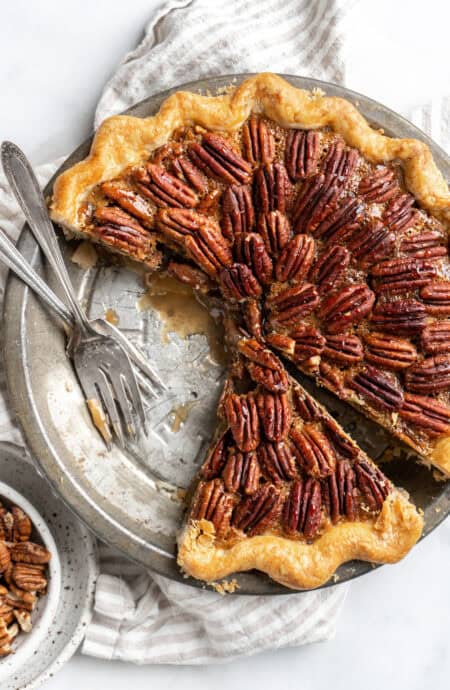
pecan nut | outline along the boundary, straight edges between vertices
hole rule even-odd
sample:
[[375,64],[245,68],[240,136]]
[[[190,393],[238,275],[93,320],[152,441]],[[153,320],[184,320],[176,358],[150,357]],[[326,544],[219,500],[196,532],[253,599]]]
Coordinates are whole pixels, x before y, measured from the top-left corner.
[[318,380],[323,383],[323,385],[338,393],[341,398],[344,398],[344,390],[342,373],[325,360],[321,360],[319,367],[319,373]]
[[341,283],[344,277],[350,261],[350,252],[345,247],[339,246],[332,246],[325,250],[318,258],[310,274],[311,282],[315,283],[317,289],[321,294],[327,292],[336,287]]
[[305,480],[299,479],[293,482],[283,510],[283,527],[288,534],[293,534],[297,532],[303,534],[306,539],[312,539],[317,533],[320,527],[322,519],[322,501],[320,483],[311,478]]
[[414,345],[410,341],[379,333],[367,333],[364,337],[367,348],[365,359],[371,363],[387,369],[398,370],[407,368],[417,360],[417,351]]
[[184,241],[183,245],[186,252],[190,259],[196,263],[206,274],[213,278],[217,277],[219,271],[222,272],[227,269],[222,267],[229,266],[232,261],[231,252],[225,240],[215,224],[210,221],[201,226],[198,232],[195,236],[187,236]]
[[341,202],[339,206],[332,210],[314,229],[314,236],[320,238],[328,243],[332,242],[336,243],[346,239],[350,235],[359,228],[359,218],[362,208],[358,200],[348,197]]
[[27,563],[19,563],[14,566],[12,572],[12,577],[17,586],[22,590],[28,592],[44,592],[47,587],[47,579],[44,574],[44,565],[31,565]]
[[259,487],[261,473],[258,459],[255,452],[245,453],[236,450],[230,453],[222,473],[223,482],[227,491],[231,493],[236,493],[240,491],[247,495],[254,494]]
[[325,345],[325,339],[321,334],[319,330],[314,327],[301,324],[297,327],[289,331],[289,337],[293,339],[295,343],[294,355],[295,361],[302,361],[317,357],[320,357]]
[[270,484],[265,484],[254,494],[243,499],[234,510],[232,519],[232,523],[235,528],[244,532],[249,536],[253,536],[264,531],[264,530],[278,515],[281,505],[281,495],[278,489]]
[[325,505],[327,506],[331,521],[335,524],[341,517],[345,517],[350,520],[355,520],[357,515],[356,486],[356,476],[354,471],[350,464],[345,460],[338,460],[336,466],[336,471],[328,477],[327,481],[323,484],[323,497]]
[[328,335],[326,341],[322,356],[329,360],[337,362],[344,365],[349,365],[360,361],[364,355],[363,347],[361,341],[356,335],[346,334],[339,334],[335,335]]
[[291,480],[298,476],[295,450],[289,441],[274,443],[264,443],[259,446],[257,453],[260,464],[263,471],[275,485],[279,485],[284,481]]
[[314,130],[306,131],[290,129],[286,138],[285,157],[285,165],[290,178],[293,182],[316,173],[319,156],[320,134]]
[[260,305],[258,301],[254,299],[249,299],[244,302],[243,309],[243,314],[246,328],[251,335],[257,339],[262,339],[262,314]]
[[189,159],[187,156],[183,155],[174,159],[172,163],[172,167],[178,178],[182,179],[186,182],[198,193],[202,195],[206,194],[208,190],[208,184],[206,178],[199,170]]
[[336,454],[327,436],[314,427],[306,427],[301,430],[294,428],[291,431],[290,437],[297,449],[298,453],[300,467],[309,475],[318,478],[323,478],[328,476],[334,472],[336,461]]
[[430,394],[450,388],[450,355],[446,354],[441,354],[428,357],[408,369],[405,374],[405,387],[409,392],[416,393]]
[[322,412],[317,402],[303,389],[296,385],[292,390],[292,395],[295,412],[306,422],[313,422],[322,419]]
[[323,174],[318,174],[307,179],[303,185],[294,205],[293,216],[293,224],[294,232],[313,233],[319,224],[334,212],[341,191],[333,176],[326,176]]
[[414,208],[415,198],[408,194],[403,194],[390,200],[386,207],[383,217],[383,221],[393,231],[405,230],[416,223],[418,216],[417,209]]
[[393,170],[386,167],[382,167],[373,170],[366,176],[362,178],[359,184],[358,191],[367,203],[383,203],[388,201],[399,194],[400,190],[396,176]]
[[333,418],[329,417],[322,417],[322,425],[325,432],[335,449],[342,455],[350,459],[355,459],[359,452],[358,448],[351,438],[345,435]]
[[291,191],[291,187],[287,173],[283,164],[279,163],[270,163],[258,168],[254,177],[254,186],[256,205],[260,212],[264,214],[275,211],[285,212],[287,208]]
[[194,190],[179,179],[168,172],[164,167],[149,162],[145,167],[138,169],[134,174],[134,181],[139,192],[144,196],[150,199],[153,203],[159,207],[168,207],[191,208],[196,206],[199,200],[198,196]]
[[450,352],[450,323],[445,321],[439,321],[428,325],[427,325],[422,332],[421,337],[421,344],[424,351],[429,354],[438,354]]
[[258,219],[257,230],[262,237],[267,250],[271,256],[275,256],[285,247],[291,236],[291,228],[288,218],[282,213],[278,211],[273,211],[267,214],[261,214]]
[[447,255],[447,247],[443,244],[445,240],[441,232],[434,230],[425,230],[411,235],[406,235],[400,244],[400,250],[405,253],[416,258],[435,259]]
[[266,122],[262,119],[255,116],[251,116],[244,125],[242,129],[242,144],[243,152],[245,159],[254,165],[261,163],[265,164],[273,161],[275,154],[275,139]]
[[357,323],[364,319],[370,312],[375,301],[375,294],[364,284],[348,286],[339,292],[332,295],[323,301],[319,313],[325,325],[327,332],[333,334],[340,333],[346,330],[349,326]]
[[214,446],[209,451],[206,459],[200,471],[200,476],[207,480],[218,477],[222,471],[226,461],[226,453],[228,445],[228,433],[226,430],[220,437]]
[[404,399],[404,403],[399,413],[402,418],[423,429],[430,435],[450,434],[450,407],[437,402],[430,397],[406,393]]
[[95,234],[99,235],[103,239],[113,246],[126,251],[132,248],[145,251],[149,249],[153,241],[149,232],[141,226],[139,222],[125,211],[117,207],[99,207],[95,213],[95,220],[97,224],[94,229]]
[[281,362],[274,354],[255,339],[243,339],[238,342],[238,350],[247,360],[246,367],[253,381],[260,383],[263,387],[272,392],[282,392],[287,390],[289,386],[287,374]]
[[349,180],[357,167],[359,160],[359,156],[356,150],[346,147],[342,140],[337,140],[331,144],[321,165],[323,172],[327,175],[332,175],[336,177],[340,184],[346,184]]
[[0,574],[8,570],[11,562],[11,558],[9,550],[4,541],[0,541]]
[[286,288],[274,295],[270,296],[266,299],[266,305],[271,312],[270,319],[270,324],[279,324],[284,325],[295,324],[298,320],[312,312],[319,303],[319,296],[315,287],[306,283],[301,285]]
[[374,289],[377,293],[381,293],[386,292],[393,293],[412,290],[427,285],[436,274],[436,269],[433,263],[424,259],[406,258],[402,258],[382,262],[372,267],[371,274],[376,281]]
[[46,564],[50,561],[51,555],[49,551],[42,545],[28,541],[24,542],[14,543],[10,548],[10,553],[12,561],[36,565],[41,564]]
[[359,372],[352,378],[348,379],[348,386],[361,395],[376,407],[392,411],[396,411],[400,409],[403,403],[403,392],[394,381],[381,372],[373,366],[369,366],[364,370]]
[[424,305],[416,300],[412,299],[406,300],[399,300],[391,302],[386,302],[377,304],[371,316],[371,320],[375,327],[387,333],[391,333],[401,335],[414,335],[419,333],[426,327],[426,313]]
[[223,482],[219,479],[215,479],[207,482],[200,482],[193,505],[191,512],[191,519],[196,520],[206,520],[211,522],[214,526],[215,530],[218,535],[223,535],[228,529],[234,504],[233,497],[229,494],[225,492]]
[[362,460],[354,465],[358,487],[362,498],[370,510],[375,512],[381,510],[384,501],[390,492],[391,487],[389,482],[379,469]]
[[170,261],[167,267],[168,274],[172,276],[182,283],[202,292],[207,292],[212,289],[214,284],[212,282],[204,272],[190,265],[191,264]]
[[260,296],[262,292],[261,286],[252,271],[247,265],[240,263],[234,263],[229,267],[222,270],[219,275],[220,282],[225,296],[229,299],[239,301]]
[[194,142],[189,145],[188,150],[189,157],[197,167],[210,177],[229,184],[245,184],[249,182],[251,177],[252,169],[249,163],[243,159],[241,155],[235,151],[223,137],[214,133],[208,132],[203,135],[203,139],[201,144]]
[[420,297],[425,304],[427,313],[434,315],[450,315],[450,282],[442,281],[434,281],[420,289]]
[[260,441],[260,419],[258,413],[258,409],[254,394],[250,393],[245,395],[230,394],[225,400],[224,407],[227,421],[236,444],[241,451],[245,452],[249,452],[256,449]]
[[395,242],[396,236],[394,232],[390,231],[379,221],[372,221],[356,231],[347,241],[347,246],[351,251],[354,257],[364,266],[368,266],[391,255]]
[[291,424],[291,411],[288,398],[286,393],[278,393],[260,392],[256,394],[255,399],[261,427],[267,440],[272,441],[282,441],[287,437]]
[[222,221],[221,225],[224,236],[229,240],[233,240],[237,233],[248,233],[253,229],[255,222],[255,217],[251,189],[249,185],[231,185],[225,190],[222,203]]
[[295,351],[295,340],[289,336],[283,334],[275,333],[269,333],[265,338],[266,343],[271,347],[288,356],[293,356]]
[[236,235],[234,249],[236,260],[240,263],[245,263],[252,271],[258,280],[262,285],[266,285],[270,283],[273,275],[273,265],[272,260],[266,249],[265,244],[261,236],[256,233],[249,233],[244,235],[242,234]]
[[17,506],[13,506],[11,509],[11,513],[13,517],[12,540],[16,542],[29,541],[32,531],[32,524],[29,517],[22,509]]
[[104,195],[116,203],[124,210],[136,218],[146,223],[152,223],[153,212],[151,207],[145,199],[130,188],[124,187],[123,183],[115,181],[109,181],[101,184],[100,189]]
[[281,252],[275,265],[275,273],[276,279],[280,282],[292,281],[293,282],[300,282],[304,280],[308,274],[314,260],[315,252],[315,242],[309,235],[297,234],[289,241]]

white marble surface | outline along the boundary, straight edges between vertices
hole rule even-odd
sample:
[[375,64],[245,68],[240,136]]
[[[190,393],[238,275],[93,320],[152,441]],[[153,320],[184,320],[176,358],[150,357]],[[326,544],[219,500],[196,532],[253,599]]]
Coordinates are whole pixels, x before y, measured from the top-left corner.
[[[385,687],[400,690],[442,689],[450,687],[450,524],[448,520],[397,566],[385,567],[353,583],[333,642],[300,649],[285,650],[216,667],[139,667],[76,656],[57,676],[45,684],[45,690],[88,690],[103,685],[111,690],[132,686],[134,690],[155,687],[161,690],[180,687],[202,689],[283,687],[305,690],[342,690],[357,687],[374,690]],[[89,132],[94,106],[104,83],[124,53],[139,40],[148,12],[159,0],[130,0],[122,3],[100,0],[88,3],[77,0],[16,0],[0,5],[0,137],[17,141],[36,164],[72,150]],[[360,50],[361,59],[349,66],[347,84],[401,111],[429,100],[449,80],[448,31],[450,8],[446,0],[410,0],[407,4],[382,0],[358,3],[351,16],[353,50]]]

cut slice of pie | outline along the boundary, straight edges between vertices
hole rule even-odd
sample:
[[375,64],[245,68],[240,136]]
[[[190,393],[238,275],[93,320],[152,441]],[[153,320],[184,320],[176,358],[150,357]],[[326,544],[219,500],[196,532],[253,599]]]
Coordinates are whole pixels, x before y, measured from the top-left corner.
[[381,563],[391,563],[403,558],[421,535],[423,520],[404,493],[394,487],[377,467],[332,418],[300,385],[289,377],[279,359],[256,339],[242,338],[237,345],[240,355],[226,384],[219,408],[217,434],[203,465],[185,525],[179,537],[178,563],[185,572],[197,578],[211,582],[236,572],[257,569],[266,573],[281,584],[298,589],[314,588],[326,582],[341,564],[353,558]]
[[[104,122],[97,133],[89,156],[57,178],[51,206],[52,218],[69,231],[102,244],[151,268],[163,268],[180,280],[220,300],[239,327],[265,350],[280,352],[304,372],[367,415],[417,451],[423,460],[450,477],[450,266],[448,254],[450,192],[426,145],[417,140],[390,138],[370,126],[351,103],[297,89],[276,75],[262,74],[250,78],[225,95],[211,98],[181,91],[168,98],[154,117],[143,119],[119,115]],[[323,559],[317,545],[331,554],[329,543],[343,533],[358,534],[360,548],[337,549],[344,560],[352,555],[390,560],[375,549],[370,557],[365,534],[379,535],[376,525],[388,525],[388,516],[399,528],[407,502],[393,489],[367,521],[360,519],[365,516],[360,463],[346,457],[345,464],[353,471],[358,504],[354,521],[341,516],[334,526],[325,528],[326,510],[313,542],[280,536],[286,528],[269,521],[277,545],[285,541],[300,555],[315,554],[311,571],[321,572]],[[227,490],[223,478],[216,477],[198,492],[210,490],[235,510],[236,494]],[[239,553],[255,542],[245,529],[231,525]],[[245,367],[267,388],[266,374],[256,362]],[[286,494],[262,472],[266,492],[279,496]],[[188,571],[187,540],[195,520],[184,534],[180,558]],[[320,420],[311,426],[331,442]],[[364,457],[373,484],[380,476]],[[301,493],[308,478],[299,475],[295,491]],[[221,536],[211,553],[221,554]],[[304,535],[304,521],[296,532]],[[301,454],[309,453],[305,440]]]

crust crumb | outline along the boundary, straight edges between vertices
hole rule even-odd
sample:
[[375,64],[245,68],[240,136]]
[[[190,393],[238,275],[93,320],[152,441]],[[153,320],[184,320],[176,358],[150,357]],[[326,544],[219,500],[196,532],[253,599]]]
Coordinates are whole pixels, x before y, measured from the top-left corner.
[[98,256],[93,244],[87,241],[83,241],[77,248],[71,257],[71,261],[76,264],[81,268],[86,270],[92,268],[97,264]]
[[225,580],[221,582],[213,582],[209,583],[212,588],[219,594],[223,596],[228,593],[233,593],[240,588],[239,584],[237,582],[235,578],[229,581]]

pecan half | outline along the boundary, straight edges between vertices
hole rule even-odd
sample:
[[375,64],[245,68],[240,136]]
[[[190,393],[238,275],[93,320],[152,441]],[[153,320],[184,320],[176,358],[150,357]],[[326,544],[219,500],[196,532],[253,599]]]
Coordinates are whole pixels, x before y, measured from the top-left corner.
[[260,422],[266,438],[270,441],[281,441],[287,437],[291,424],[291,411],[287,395],[283,393],[278,394],[266,392],[258,392],[255,397]]
[[411,299],[409,300],[401,300],[390,302],[378,303],[375,308],[371,317],[372,322],[376,327],[385,332],[401,335],[414,335],[421,332],[426,327],[426,313],[424,305],[416,300]]
[[101,184],[100,188],[103,194],[117,203],[123,209],[138,219],[147,223],[152,223],[153,212],[146,199],[131,189],[124,187],[122,183],[115,181],[109,181]]
[[316,284],[317,290],[321,293],[331,290],[331,288],[336,287],[341,283],[344,277],[350,261],[350,252],[345,247],[339,246],[331,246],[323,252],[318,258],[310,274],[311,281]]
[[306,539],[311,539],[318,533],[322,519],[322,501],[320,483],[311,478],[304,480],[300,479],[293,481],[289,495],[286,501],[283,513],[283,526],[286,532],[290,534],[297,532],[302,533]]
[[415,202],[415,198],[408,194],[403,194],[390,200],[385,210],[383,217],[384,223],[389,226],[391,230],[395,231],[404,230],[414,225],[418,217],[418,212],[413,206]]
[[327,387],[336,392],[341,396],[344,397],[344,389],[342,375],[340,371],[324,360],[321,360],[319,367],[319,373],[318,380],[322,382]]
[[37,565],[38,564],[45,564],[50,561],[51,555],[49,551],[42,545],[27,541],[28,542],[21,542],[13,544],[10,548],[11,559],[15,562],[19,562]]
[[254,299],[249,299],[244,302],[242,309],[246,328],[251,335],[258,339],[262,339],[262,314],[260,305],[258,301]]
[[294,232],[313,233],[319,224],[329,216],[334,213],[336,206],[336,202],[342,192],[336,182],[336,177],[319,174],[307,179],[302,186],[294,205],[293,216],[293,222]]
[[255,223],[255,217],[251,189],[250,185],[234,185],[227,187],[223,195],[222,208],[222,221],[221,225],[224,236],[229,240],[233,240],[236,234],[251,232]]
[[214,133],[208,132],[203,135],[203,139],[201,144],[194,142],[189,145],[188,149],[188,153],[193,163],[210,177],[223,181],[229,184],[244,184],[250,181],[252,170],[251,165],[240,156],[223,137]]
[[355,520],[357,516],[357,504],[355,495],[356,491],[356,476],[354,471],[350,464],[345,460],[338,460],[336,464],[336,469],[334,473],[328,477],[327,481],[323,485],[323,494],[324,502],[327,506],[331,521],[335,524],[341,516],[351,520]]
[[336,463],[336,454],[328,438],[320,431],[314,427],[309,427],[305,426],[301,431],[294,427],[291,431],[290,437],[295,445],[298,452],[298,461],[301,467],[307,474],[317,478],[322,478],[330,475],[334,470]]
[[440,354],[425,358],[424,360],[410,367],[405,374],[405,387],[409,392],[429,394],[448,389],[450,388],[450,355],[446,354]]
[[239,449],[244,452],[249,452],[256,449],[260,441],[260,421],[258,413],[259,409],[256,404],[255,397],[252,393],[244,395],[231,394],[225,399],[224,406],[226,418],[231,430],[234,439]]
[[196,263],[205,273],[216,279],[219,271],[222,272],[228,269],[222,268],[230,265],[232,261],[231,253],[226,241],[215,223],[206,218],[207,222],[201,225],[195,236],[187,236],[184,240],[183,245],[186,252],[190,259]]
[[391,255],[395,242],[396,236],[394,232],[390,231],[379,221],[373,221],[360,228],[358,228],[347,242],[347,246],[352,252],[353,256],[365,266],[369,266],[374,263]]
[[360,181],[358,191],[367,203],[383,203],[388,201],[399,194],[400,189],[398,183],[397,178],[393,170],[385,167],[381,167],[373,170]]
[[211,290],[214,284],[204,272],[194,267],[189,264],[172,261],[170,261],[167,267],[168,274],[174,277],[180,282],[200,291],[205,292]]
[[258,488],[261,475],[258,459],[255,452],[245,453],[235,450],[230,453],[222,473],[222,476],[226,490],[232,493],[240,491],[248,495],[255,493]]
[[348,197],[342,201],[340,205],[330,212],[316,227],[313,232],[314,236],[328,242],[338,242],[345,239],[349,235],[359,228],[358,218],[362,208],[358,200]]
[[421,258],[439,258],[447,255],[447,247],[443,244],[444,240],[443,234],[435,230],[425,230],[414,234],[405,236],[400,245],[400,250],[410,256]]
[[243,339],[239,341],[237,346],[239,351],[247,360],[246,367],[253,381],[260,383],[263,387],[272,392],[282,392],[287,390],[289,386],[287,374],[280,360],[274,354],[255,339]]
[[98,207],[95,213],[95,220],[98,224],[95,228],[95,233],[111,243],[112,245],[125,250],[132,248],[145,250],[149,249],[153,240],[148,230],[145,230],[136,219],[120,208],[116,207]]
[[22,509],[17,506],[13,506],[11,509],[11,513],[13,518],[12,541],[18,542],[25,541],[29,541],[32,531],[32,524],[29,517]]
[[306,278],[314,260],[315,252],[315,242],[309,235],[297,234],[288,242],[280,254],[275,265],[275,273],[276,279],[280,282],[292,281],[293,282],[301,282]]
[[258,219],[257,230],[263,239],[267,250],[272,256],[276,256],[285,246],[291,237],[291,228],[288,218],[282,213],[278,211],[273,211],[267,214],[261,214]]
[[43,573],[44,565],[32,565],[25,563],[20,563],[15,565],[12,571],[12,577],[17,586],[21,589],[27,592],[45,592],[47,585],[47,579]]
[[355,363],[361,360],[364,355],[363,347],[361,341],[356,335],[346,334],[338,334],[336,335],[328,335],[326,339],[326,343],[322,353],[322,356],[329,360],[335,361],[342,364],[347,365]]
[[261,163],[270,163],[274,159],[275,153],[275,141],[272,133],[264,120],[255,116],[251,116],[244,125],[242,129],[242,147],[244,156],[248,161],[254,165]]
[[9,550],[4,541],[0,541],[0,573],[4,573],[10,566],[11,558]]
[[434,315],[450,315],[450,282],[442,281],[434,281],[420,289],[420,297],[425,304],[427,313]]
[[219,479],[215,479],[207,482],[200,482],[191,512],[191,519],[196,520],[209,520],[214,526],[217,534],[221,535],[226,532],[229,525],[234,503],[232,496],[225,492],[223,482]]
[[300,361],[307,360],[313,357],[319,357],[324,349],[325,343],[325,339],[321,334],[319,330],[314,327],[303,324],[300,324],[299,326],[289,331],[289,337],[295,341],[294,357],[296,361]]
[[421,344],[424,351],[429,354],[438,354],[450,352],[450,322],[444,321],[438,321],[429,325],[422,331],[421,338]]
[[187,156],[183,155],[176,158],[172,161],[172,167],[178,178],[184,179],[192,188],[202,195],[206,194],[208,190],[208,184],[206,178],[199,170],[189,159]]
[[291,188],[288,176],[284,165],[280,163],[269,163],[257,169],[254,178],[254,188],[256,205],[260,212],[264,214],[275,211],[285,212],[288,205]]
[[433,263],[424,259],[408,258],[401,258],[382,262],[372,267],[371,274],[376,280],[376,284],[374,290],[378,293],[388,292],[391,293],[413,290],[422,286],[427,285],[436,274],[436,269]]
[[297,386],[292,388],[292,396],[295,412],[306,422],[316,421],[322,418],[322,412],[317,402],[304,390]]
[[286,168],[290,178],[293,182],[316,173],[319,153],[320,136],[318,132],[312,130],[306,131],[290,129],[286,138],[285,155],[285,160]]
[[219,277],[224,294],[228,299],[240,301],[254,297],[259,297],[262,292],[261,286],[252,271],[247,265],[240,263],[234,263],[229,267],[224,269],[220,272]]
[[323,172],[328,175],[333,175],[337,177],[340,184],[344,184],[350,179],[358,164],[359,160],[359,156],[356,150],[346,147],[343,141],[337,140],[331,144],[321,165]]
[[232,523],[235,528],[243,531],[250,536],[263,532],[266,527],[276,518],[281,506],[281,496],[278,489],[270,484],[265,484],[254,494],[242,500],[235,509],[232,518]]
[[367,347],[365,359],[371,363],[378,365],[383,368],[398,370],[407,368],[417,360],[417,351],[414,345],[407,340],[379,333],[369,333],[363,336]]
[[450,408],[428,397],[406,393],[404,399],[404,404],[399,412],[400,416],[415,426],[422,427],[429,435],[438,435],[450,432]]
[[387,478],[383,475],[379,469],[362,460],[354,465],[354,469],[356,474],[357,484],[363,500],[371,511],[380,511],[385,499],[389,493],[391,488]]
[[312,312],[319,303],[319,296],[315,287],[306,283],[298,286],[285,288],[275,295],[269,296],[266,300],[266,305],[269,309],[271,313],[270,320],[271,324],[282,324],[287,326],[290,324],[296,324],[298,320]]
[[245,263],[252,271],[261,284],[266,285],[271,282],[273,273],[273,265],[272,260],[266,249],[265,244],[261,236],[256,233],[249,233],[244,235],[242,234],[236,235],[235,240],[234,252],[236,259],[239,263]]
[[145,167],[137,169],[133,176],[136,186],[140,193],[148,198],[159,207],[168,207],[191,208],[197,205],[199,200],[195,191],[179,179],[168,172],[164,167],[149,162]]
[[257,453],[260,464],[263,471],[275,485],[279,485],[284,481],[290,480],[298,476],[296,464],[296,455],[293,446],[287,441],[275,443],[263,443],[257,448]]
[[361,371],[347,381],[348,386],[360,394],[376,407],[388,410],[399,410],[403,403],[403,392],[392,380],[373,366],[368,366],[365,370]]
[[265,342],[271,347],[281,352],[286,355],[290,356],[294,355],[295,349],[295,340],[287,335],[276,333],[271,333],[265,336]]
[[211,448],[204,462],[200,471],[200,476],[207,480],[212,479],[219,476],[221,473],[226,461],[226,452],[228,444],[228,433],[226,430],[218,440],[216,444]]
[[326,331],[332,334],[344,332],[351,325],[359,322],[369,314],[375,301],[375,294],[364,284],[350,285],[326,299],[322,302],[319,313],[324,323]]
[[343,432],[338,425],[335,420],[330,417],[322,417],[322,427],[336,450],[342,455],[351,459],[355,459],[359,453],[358,448],[354,442],[347,436]]

